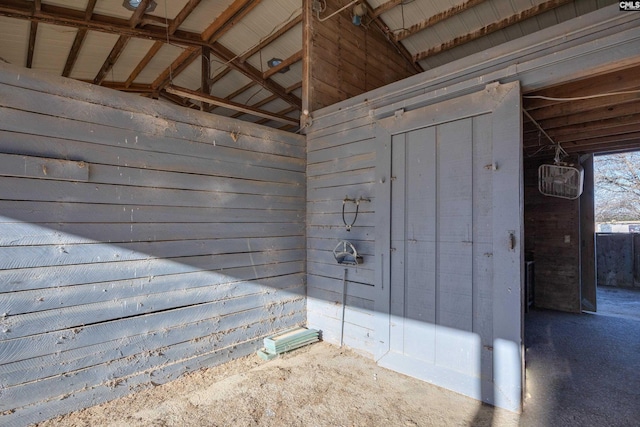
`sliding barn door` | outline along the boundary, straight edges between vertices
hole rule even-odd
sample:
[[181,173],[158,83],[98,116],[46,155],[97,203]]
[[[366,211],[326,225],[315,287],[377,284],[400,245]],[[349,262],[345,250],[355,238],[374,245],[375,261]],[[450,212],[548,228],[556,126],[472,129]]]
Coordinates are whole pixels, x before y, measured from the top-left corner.
[[480,92],[397,115],[384,123],[390,130],[382,149],[383,174],[390,176],[384,198],[388,204],[384,231],[389,249],[381,248],[382,255],[387,254],[386,273],[380,279],[388,282],[381,296],[386,322],[380,329],[381,365],[511,410],[520,410],[522,371],[522,317],[521,312],[522,228],[520,91],[517,84],[493,86]]

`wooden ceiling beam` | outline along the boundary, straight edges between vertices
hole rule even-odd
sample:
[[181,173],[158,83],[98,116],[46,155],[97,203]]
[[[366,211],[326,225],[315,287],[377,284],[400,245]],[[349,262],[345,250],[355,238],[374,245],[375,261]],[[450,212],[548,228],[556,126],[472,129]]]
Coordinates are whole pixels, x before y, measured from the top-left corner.
[[303,52],[304,51],[300,50],[288,58],[284,59],[280,64],[274,67],[269,69],[263,73],[263,79],[267,79],[271,76],[288,67],[302,60],[303,56]]
[[[131,85],[136,78],[155,56],[164,44],[164,41],[156,41],[131,73],[127,80],[127,85]],[[195,8],[197,7],[201,0],[190,0],[181,10],[178,14],[175,19],[172,20],[167,30],[169,35],[173,35],[178,28]]]
[[299,82],[294,84],[290,86],[285,88],[285,92],[288,93],[290,93],[302,87],[302,81]]
[[586,113],[594,109],[612,106],[622,105],[627,103],[640,101],[640,90],[636,93],[633,93],[586,99],[569,101],[556,104],[543,108],[538,109],[532,112],[528,112],[538,121],[581,113]]
[[[637,123],[616,127],[608,128],[604,128],[596,130],[570,134],[558,135],[550,135],[555,142],[563,145],[566,144],[573,143],[610,136],[615,136],[622,137],[625,135],[637,133],[639,130]],[[523,140],[523,147],[541,146],[540,140],[531,135]]]
[[242,112],[282,123],[293,124],[297,124],[298,120],[261,110],[209,95],[208,96],[193,90],[174,86],[170,86],[165,89],[168,93],[211,104]]
[[210,43],[203,41],[200,34],[192,33],[179,30],[167,36],[165,28],[150,26],[139,28],[130,28],[127,20],[94,14],[90,20],[84,21],[84,12],[45,4],[42,5],[42,11],[35,13],[29,8],[25,7],[26,1],[6,0],[0,5],[0,16],[4,16],[71,27],[82,28],[103,32],[159,41],[172,43],[195,47],[210,45],[212,53],[230,67],[240,72],[283,99],[292,106],[300,107],[302,101],[297,97],[286,93],[283,87],[272,81],[263,78],[260,71],[246,63],[240,63],[236,55],[218,42]]
[[[125,92],[140,93],[147,93],[152,94],[154,91],[150,84],[133,84],[126,87],[124,82],[116,82],[106,81],[100,86],[111,89]],[[80,79],[79,81],[93,84],[93,80]]]
[[382,4],[373,10],[371,15],[372,19],[376,18],[400,4],[401,4],[403,0],[392,0]]
[[562,144],[572,142],[615,135],[619,136],[636,133],[640,130],[637,123],[618,127],[607,128],[596,130],[587,131],[580,133],[576,133],[559,136],[554,137],[555,141]]
[[164,45],[164,43],[160,41],[156,41],[145,55],[141,61],[139,62],[125,82],[125,87],[129,87],[147,65]]
[[[251,105],[251,107],[256,108],[262,107],[262,106],[267,104],[275,100],[279,99],[279,97],[275,95],[272,95],[262,100]],[[240,112],[231,116],[232,118],[236,118],[240,117],[246,113]]]
[[176,31],[193,11],[196,7],[200,4],[201,0],[189,0],[185,6],[181,10],[178,14],[175,19],[172,20],[169,26],[168,30],[170,34],[174,34]]
[[[84,12],[43,3],[41,12],[35,12],[25,8],[22,3],[29,3],[21,0],[7,0],[0,3],[0,16],[45,23],[62,26],[78,28],[102,32],[167,42],[166,29],[159,26],[148,26],[141,28],[129,28],[129,21],[119,18],[95,14],[88,20],[84,20]],[[169,36],[169,42],[189,46],[200,46],[208,44],[201,40],[198,33],[181,32]]]
[[[619,133],[625,133],[630,129],[638,128],[638,123],[640,123],[640,114],[632,114],[623,116],[600,120],[596,120],[558,128],[549,130],[549,135],[559,138],[573,137],[575,135],[581,135],[592,134],[596,136]],[[525,146],[531,141],[538,141],[538,130],[527,127],[523,137]]]
[[[285,109],[278,112],[276,113],[279,115],[283,116],[291,112],[296,110],[296,108],[294,107],[289,107]],[[268,122],[272,120],[265,118],[264,118],[254,122],[257,124],[263,124]],[[284,126],[290,126],[290,124],[288,124]]]
[[62,74],[63,77],[69,77],[74,66],[78,56],[81,48],[87,35],[88,31],[87,29],[78,29],[71,49],[68,55]]
[[255,46],[251,49],[247,51],[239,58],[240,62],[243,62],[261,50],[266,46],[271,43],[284,34],[293,28],[297,25],[302,22],[302,14],[299,14],[288,22],[286,24],[269,36],[260,41],[260,43]]
[[540,14],[556,8],[560,6],[573,1],[574,0],[548,0],[533,7],[512,15],[499,21],[493,23],[474,31],[455,38],[444,43],[414,55],[414,61],[418,62],[432,56],[452,49],[513,25],[525,20],[536,16]]
[[158,92],[171,82],[171,79],[177,76],[200,56],[200,48],[194,47],[189,47],[184,50],[172,63],[169,67],[164,70],[154,81],[150,86],[157,92]]
[[257,85],[252,81],[238,89],[227,96],[226,95],[225,99],[230,100],[232,100],[249,89]]
[[133,13],[129,20],[129,28],[136,28],[141,21],[148,6],[151,0],[141,0],[138,6]]
[[28,49],[26,63],[26,68],[32,68],[33,59],[35,47],[38,26],[38,22],[31,22],[30,27],[29,39],[28,44]]
[[[581,145],[568,145],[563,147],[568,154],[605,154],[621,152],[636,151],[640,149],[640,139],[633,140],[614,142],[608,142],[603,144]],[[540,150],[540,147],[529,147],[524,149],[525,156],[529,158],[553,158],[555,151],[551,149]]]
[[212,44],[212,51],[216,56],[224,61],[231,67],[240,72],[273,93],[277,95],[291,105],[300,108],[301,104],[301,100],[297,97],[286,92],[284,88],[271,80],[264,79],[259,71],[247,63],[240,63],[232,52],[217,42]]
[[260,3],[260,0],[236,0],[217,17],[201,35],[202,40],[212,43],[220,38]]
[[160,97],[169,101],[179,106],[194,109],[201,109],[197,104],[191,102],[187,99],[174,95],[162,90],[159,94]]
[[640,144],[640,132],[636,132],[619,135],[613,135],[597,138],[591,138],[586,140],[582,140],[563,143],[562,146],[565,150],[572,149],[578,149],[576,150],[591,148],[598,146],[599,147],[603,147],[609,144],[613,145],[617,144],[633,142]]
[[586,124],[597,121],[607,119],[614,119],[619,118],[623,119],[627,116],[640,114],[640,103],[630,103],[621,105],[594,109],[586,113],[575,114],[567,116],[548,119],[539,122],[543,129],[548,132],[553,129],[580,124]]
[[393,37],[397,42],[407,38],[428,27],[434,26],[438,23],[446,20],[484,2],[485,0],[467,0],[463,2],[455,5],[444,11],[438,13],[419,23],[413,25],[407,29],[403,29],[393,33]]
[[[78,29],[71,49],[67,57],[63,71],[62,76],[67,78],[71,74],[79,53],[86,37],[88,30],[84,28]],[[89,0],[88,4],[85,10],[84,20],[87,21],[91,19],[97,0]]]
[[103,64],[100,70],[97,74],[93,81],[94,84],[100,85],[103,81],[105,77],[108,73],[113,67],[117,61],[119,57],[124,50],[127,44],[131,37],[125,36],[120,36],[116,42],[110,53]]
[[640,65],[636,65],[628,68],[584,79],[554,87],[542,89],[537,91],[526,93],[523,100],[527,110],[533,114],[533,110],[558,104],[564,101],[551,100],[535,98],[527,98],[531,96],[543,96],[551,98],[572,98],[599,94],[632,90],[640,88]]

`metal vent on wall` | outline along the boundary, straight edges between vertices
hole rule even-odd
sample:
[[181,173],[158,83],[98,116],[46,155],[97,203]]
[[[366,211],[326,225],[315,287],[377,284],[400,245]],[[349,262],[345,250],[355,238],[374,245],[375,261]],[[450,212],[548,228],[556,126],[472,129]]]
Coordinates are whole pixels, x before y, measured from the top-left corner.
[[583,189],[584,173],[583,169],[580,165],[566,164],[542,164],[538,170],[538,186],[541,193],[548,196],[570,199],[577,199],[582,193]]

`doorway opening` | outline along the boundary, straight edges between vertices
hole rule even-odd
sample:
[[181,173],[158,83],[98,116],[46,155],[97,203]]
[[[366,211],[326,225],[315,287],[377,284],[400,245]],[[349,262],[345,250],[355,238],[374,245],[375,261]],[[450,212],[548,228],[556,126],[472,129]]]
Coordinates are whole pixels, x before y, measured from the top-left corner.
[[601,155],[595,156],[594,160],[596,255],[598,303],[598,313],[605,315],[640,318],[640,151]]

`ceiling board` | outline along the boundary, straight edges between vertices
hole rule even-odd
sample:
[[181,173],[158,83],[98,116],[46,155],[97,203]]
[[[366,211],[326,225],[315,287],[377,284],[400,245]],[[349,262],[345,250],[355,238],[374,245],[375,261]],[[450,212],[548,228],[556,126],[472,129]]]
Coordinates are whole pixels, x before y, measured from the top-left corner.
[[57,75],[61,75],[65,65],[68,52],[72,45],[76,35],[77,30],[73,28],[68,28],[41,23],[38,27],[32,68],[42,70],[49,73]]
[[84,41],[74,68],[71,73],[70,77],[75,79],[92,80],[94,79],[111,50],[118,39],[118,35],[93,31],[89,31]]

